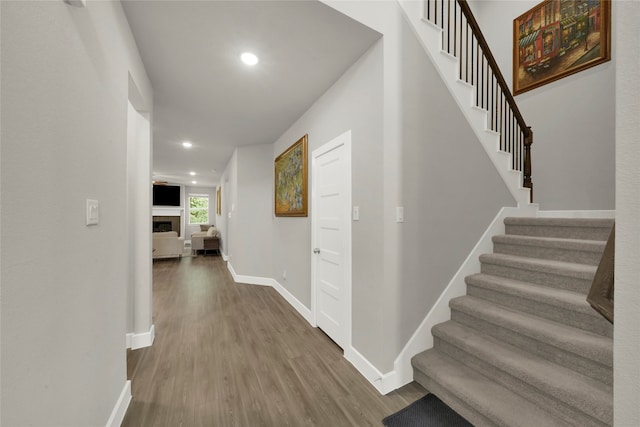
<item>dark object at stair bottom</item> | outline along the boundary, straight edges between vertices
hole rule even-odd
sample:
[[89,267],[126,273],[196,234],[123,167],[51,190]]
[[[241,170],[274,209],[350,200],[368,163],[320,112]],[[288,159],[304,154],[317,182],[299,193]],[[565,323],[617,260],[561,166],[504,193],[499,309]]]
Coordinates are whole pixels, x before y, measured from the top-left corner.
[[389,427],[473,427],[471,424],[444,403],[433,394],[427,394],[427,395],[411,404],[399,411],[387,417],[382,420],[384,426]]

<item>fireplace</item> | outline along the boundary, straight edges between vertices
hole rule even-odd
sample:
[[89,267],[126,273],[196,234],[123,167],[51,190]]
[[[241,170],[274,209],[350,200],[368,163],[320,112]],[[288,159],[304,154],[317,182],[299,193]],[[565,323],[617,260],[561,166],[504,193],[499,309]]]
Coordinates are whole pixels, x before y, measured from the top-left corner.
[[152,223],[152,232],[161,232],[174,231],[178,233],[178,236],[180,236],[180,216],[153,216]]

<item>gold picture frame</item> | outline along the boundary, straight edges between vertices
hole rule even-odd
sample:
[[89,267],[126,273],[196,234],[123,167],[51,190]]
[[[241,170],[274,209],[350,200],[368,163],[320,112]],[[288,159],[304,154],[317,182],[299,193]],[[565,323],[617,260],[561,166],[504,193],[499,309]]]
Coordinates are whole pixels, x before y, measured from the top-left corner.
[[274,166],[274,194],[275,216],[280,217],[304,217],[308,216],[307,207],[308,198],[307,193],[307,143],[308,135],[306,134],[297,141],[275,159]]
[[546,0],[513,20],[513,93],[517,95],[605,62],[611,60],[611,0],[571,0],[567,1]]
[[216,212],[218,216],[221,216],[222,215],[221,196],[221,188],[219,185],[216,190]]

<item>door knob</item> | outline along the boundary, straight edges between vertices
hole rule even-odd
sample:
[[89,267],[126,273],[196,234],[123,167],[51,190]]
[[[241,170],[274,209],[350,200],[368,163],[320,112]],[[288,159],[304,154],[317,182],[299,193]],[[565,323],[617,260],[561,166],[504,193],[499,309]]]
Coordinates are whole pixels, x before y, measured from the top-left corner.
[[320,253],[320,249],[318,248],[314,248],[313,252],[316,254],[319,254]]

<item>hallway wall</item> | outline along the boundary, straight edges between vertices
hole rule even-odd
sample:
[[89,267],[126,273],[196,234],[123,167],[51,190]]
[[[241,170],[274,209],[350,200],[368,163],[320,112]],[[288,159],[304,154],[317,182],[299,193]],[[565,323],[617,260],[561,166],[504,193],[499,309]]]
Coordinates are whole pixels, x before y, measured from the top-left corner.
[[[1,186],[2,208],[1,335],[1,424],[8,426],[26,425],[105,426],[126,384],[125,328],[129,246],[126,234],[126,163],[128,80],[129,72],[141,92],[147,111],[152,111],[152,90],[119,2],[88,2],[85,8],[72,7],[63,2],[1,1],[2,72],[1,81]],[[96,199],[100,202],[99,225],[85,226],[86,199]]]
[[[612,60],[516,96],[516,101],[527,123],[534,130],[534,143],[532,147],[532,176],[534,187],[534,198],[542,210],[614,210],[615,200],[615,86],[616,44],[614,39],[612,43]],[[481,0],[469,2],[508,84],[512,87],[513,20],[540,2],[536,0],[512,1]],[[612,35],[616,34],[613,26]]]

